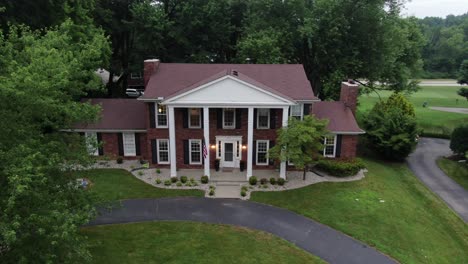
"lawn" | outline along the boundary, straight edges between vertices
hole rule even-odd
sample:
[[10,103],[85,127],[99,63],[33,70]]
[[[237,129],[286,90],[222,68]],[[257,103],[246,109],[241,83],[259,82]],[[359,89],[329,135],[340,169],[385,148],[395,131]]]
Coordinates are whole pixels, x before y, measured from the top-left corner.
[[405,164],[387,163],[365,159],[366,165],[369,171],[363,180],[354,182],[332,183],[320,183],[299,189],[281,192],[254,192],[250,200],[286,208],[330,226],[370,245],[404,263],[468,263],[468,226],[434,194],[427,189],[410,171]]
[[82,177],[89,178],[92,184],[90,190],[90,191],[97,201],[102,202],[107,202],[125,199],[140,198],[154,198],[180,196],[204,196],[203,192],[199,190],[174,190],[159,188],[155,187],[135,178],[130,172],[122,169],[95,169],[91,170],[81,171],[77,172],[81,178]]
[[233,226],[187,222],[148,222],[144,223],[111,225],[82,228],[82,233],[88,237],[91,244],[91,252],[93,256],[93,263],[209,263],[326,263],[321,260],[286,241],[267,233]]
[[[435,106],[450,107],[459,107],[468,108],[468,101],[457,94],[457,90],[461,87],[433,87],[425,86],[419,91],[413,94],[408,97],[414,106],[419,126],[423,129],[425,134],[441,134],[449,136],[454,127],[464,122],[468,122],[468,115],[464,114],[444,112],[430,109],[428,107]],[[372,94],[359,96],[359,108],[358,117],[370,110],[379,99],[378,95],[372,92]],[[387,98],[391,93],[387,91],[379,92],[382,99]],[[429,104],[426,108],[422,106],[425,101]]]
[[464,164],[444,158],[439,158],[437,161],[438,166],[444,171],[444,173],[450,177],[460,185],[467,190],[468,190],[468,165]]

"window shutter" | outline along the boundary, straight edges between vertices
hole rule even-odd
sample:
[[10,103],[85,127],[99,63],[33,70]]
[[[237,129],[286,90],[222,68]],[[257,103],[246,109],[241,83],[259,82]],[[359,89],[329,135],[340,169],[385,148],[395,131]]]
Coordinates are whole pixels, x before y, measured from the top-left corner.
[[253,140],[252,153],[252,164],[256,165],[256,142],[257,141]]
[[342,135],[337,135],[336,140],[338,141],[334,144],[336,144],[336,155],[335,155],[338,159],[341,155],[341,151],[342,139]]
[[201,122],[200,120],[201,124],[201,128],[204,128],[204,109],[202,108],[200,108],[200,116]]
[[[275,145],[275,141],[271,140],[269,142],[269,149],[273,148]],[[274,159],[271,159],[270,157],[269,161],[269,165],[274,165]]]
[[118,152],[119,156],[123,156],[124,155],[123,142],[123,137],[122,133],[118,133]]
[[140,135],[139,133],[135,133],[135,144],[136,156],[140,156],[141,155],[140,144]]
[[276,113],[277,113],[276,109],[270,109],[270,129],[275,129],[276,127]]
[[157,141],[156,139],[152,139],[151,142],[152,158],[152,162],[153,164],[157,164],[158,160],[157,151]]
[[150,124],[150,128],[155,128],[155,113],[156,109],[155,107],[155,103],[150,103],[148,104],[149,112]]
[[100,156],[104,154],[103,152],[102,137],[102,133],[97,133],[97,141],[99,145],[98,151],[98,155],[100,155]]
[[242,110],[241,108],[236,108],[235,110],[236,116],[235,120],[236,124],[236,129],[240,129],[241,128],[241,124]]
[[183,140],[184,154],[184,164],[189,164],[189,154],[190,156],[189,149],[189,141],[187,140]]
[[311,104],[304,104],[303,107],[303,115],[305,116],[310,114],[310,112]]
[[222,108],[218,108],[220,109],[217,109],[217,128],[220,129],[224,126],[223,125],[222,123],[223,121],[223,116],[222,118],[223,113],[223,109]]
[[256,129],[257,129],[257,120],[258,116],[257,118],[258,113],[257,109],[254,108],[254,115],[253,128]]
[[182,109],[183,123],[183,128],[188,128],[189,120],[189,110],[188,108],[184,108]]

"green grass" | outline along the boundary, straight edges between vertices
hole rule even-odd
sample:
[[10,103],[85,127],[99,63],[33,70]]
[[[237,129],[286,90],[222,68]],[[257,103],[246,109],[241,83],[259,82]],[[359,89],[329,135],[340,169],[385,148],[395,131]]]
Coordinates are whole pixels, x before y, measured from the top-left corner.
[[233,226],[187,222],[149,222],[143,223],[111,225],[82,228],[82,233],[88,237],[91,244],[91,252],[93,256],[93,263],[211,263],[326,263],[321,260],[286,241],[267,233]]
[[404,263],[468,263],[468,229],[466,224],[434,194],[427,189],[410,171],[405,164],[387,163],[365,159],[365,164],[369,171],[364,179],[356,182],[328,183],[320,183],[294,190],[279,192],[254,192],[250,200],[286,208],[330,226],[370,245]]
[[130,172],[122,169],[92,169],[94,170],[80,171],[76,173],[80,175],[78,176],[89,178],[92,184],[90,190],[91,194],[96,197],[96,200],[100,202],[106,202],[126,199],[141,198],[154,198],[180,196],[204,196],[203,192],[199,190],[174,190],[159,188],[155,187],[135,178]]
[[[425,131],[423,132],[427,134],[431,133],[436,134],[450,135],[452,130],[458,125],[464,122],[468,122],[468,115],[459,113],[452,113],[434,110],[427,108],[432,106],[449,107],[459,107],[468,108],[468,101],[457,94],[457,90],[461,87],[431,87],[425,86],[419,91],[409,96],[408,98],[414,105],[419,126]],[[363,113],[369,111],[380,98],[374,93],[370,93],[372,94],[359,96],[359,109],[358,116],[362,117]],[[379,92],[382,99],[386,98],[392,93],[387,91]],[[424,108],[422,106],[424,102],[428,102],[428,107]]]
[[439,158],[437,161],[438,166],[444,171],[444,173],[450,177],[465,189],[468,190],[468,165],[464,164],[444,158]]

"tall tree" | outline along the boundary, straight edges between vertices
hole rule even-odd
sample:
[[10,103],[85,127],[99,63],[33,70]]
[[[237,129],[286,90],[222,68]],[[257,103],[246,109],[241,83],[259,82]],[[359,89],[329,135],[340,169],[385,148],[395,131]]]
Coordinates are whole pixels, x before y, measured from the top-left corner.
[[0,35],[0,133],[0,245],[0,259],[6,263],[80,263],[90,258],[84,239],[78,233],[78,227],[87,222],[92,215],[93,207],[83,190],[76,188],[76,179],[70,172],[75,166],[89,162],[83,142],[78,136],[64,133],[59,130],[70,128],[73,123],[95,120],[98,109],[90,105],[80,103],[79,99],[90,89],[100,88],[100,82],[94,73],[95,69],[103,65],[110,50],[104,34],[90,25],[78,25],[67,19],[63,24],[46,31],[32,31],[23,26],[14,26],[8,29],[8,36]]

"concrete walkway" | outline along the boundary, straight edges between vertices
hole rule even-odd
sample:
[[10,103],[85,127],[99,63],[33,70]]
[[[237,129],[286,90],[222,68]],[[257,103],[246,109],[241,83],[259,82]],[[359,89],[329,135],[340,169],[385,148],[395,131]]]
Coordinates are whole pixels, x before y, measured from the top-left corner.
[[449,177],[437,166],[436,161],[438,157],[451,155],[452,153],[449,148],[449,140],[432,138],[421,138],[418,144],[415,152],[410,155],[407,159],[410,168],[418,178],[440,197],[466,222],[468,222],[468,191],[467,191]]
[[372,248],[344,234],[312,220],[287,210],[258,203],[243,201],[235,199],[215,199],[188,197],[178,198],[146,199],[123,200],[117,208],[110,210],[103,208],[99,210],[99,216],[88,225],[96,225],[152,221],[189,221],[235,225],[269,232],[293,243],[299,247],[315,255],[332,264],[395,263],[395,261]]
[[468,114],[468,108],[464,108],[450,107],[428,107],[431,109],[440,111],[449,112],[465,114]]

